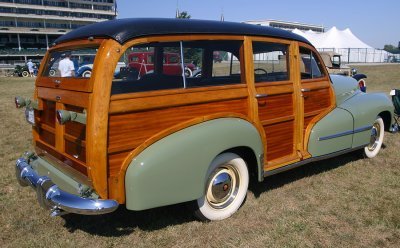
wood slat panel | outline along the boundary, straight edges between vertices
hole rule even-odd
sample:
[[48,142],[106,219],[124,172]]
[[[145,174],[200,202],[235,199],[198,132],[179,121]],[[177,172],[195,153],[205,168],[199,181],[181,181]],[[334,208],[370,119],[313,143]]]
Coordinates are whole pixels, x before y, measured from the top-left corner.
[[61,99],[56,102],[82,107],[87,109],[89,101],[90,94],[89,93],[77,92],[73,92],[65,90],[46,88],[42,87],[38,87],[38,97],[40,98],[50,100],[55,102],[57,98]]
[[243,99],[233,100],[200,104],[176,107],[171,107],[149,111],[139,112],[124,114],[110,115],[109,122],[109,152],[123,151],[133,149],[155,134],[163,130],[171,127],[179,123],[192,119],[196,117],[208,115],[220,112],[229,112],[247,115],[248,109],[248,103],[246,98]]
[[267,141],[267,160],[269,161],[286,156],[292,154],[294,149],[293,145],[294,133],[294,121],[288,121],[284,122],[270,125],[264,127],[266,135]]
[[[40,86],[48,88],[52,88],[70,90],[87,92],[91,92],[92,91],[92,87],[90,83],[90,78],[73,78],[69,77],[67,78],[57,77],[43,77],[38,81],[37,86]],[[57,82],[62,82],[60,83],[55,83]]]
[[119,172],[123,162],[128,155],[129,155],[130,151],[125,151],[127,152],[122,152],[114,154],[110,154],[108,157],[108,161],[109,167],[108,172],[109,170],[109,176],[112,177],[118,175]]
[[38,131],[40,140],[48,144],[48,145],[55,146],[55,134],[46,130],[42,129],[43,128],[38,128]]
[[44,150],[54,157],[59,160],[63,163],[77,170],[83,174],[87,176],[87,169],[85,164],[76,159],[71,156],[66,154],[62,154],[58,152],[53,148],[40,141],[36,141],[36,146]]
[[284,117],[293,116],[293,101],[292,94],[282,94],[278,95],[274,95],[270,96],[260,99],[258,99],[259,107],[259,111],[258,109],[260,119],[264,121],[265,120],[270,120]]
[[68,140],[65,140],[65,153],[66,153],[83,162],[84,163],[86,163],[86,150],[84,146],[81,143],[77,142],[72,142]]
[[41,111],[35,110],[35,117],[37,117],[39,122],[47,125],[53,128],[55,128],[55,102],[46,100],[43,101],[43,108]]
[[125,112],[130,112],[148,110],[160,108],[167,106],[172,107],[174,106],[199,104],[209,102],[242,98],[247,97],[248,92],[245,85],[233,85],[231,86],[221,86],[194,89],[165,90],[149,92],[127,94],[123,95],[113,95],[111,100],[110,109],[110,113],[113,114]]
[[[65,134],[67,134],[76,138],[76,140],[83,141],[86,139],[86,125],[76,122],[69,122],[65,123]],[[65,110],[72,111],[79,113],[83,113],[84,109],[85,108],[69,105],[65,105]]]
[[303,92],[304,98],[304,113],[307,114],[307,113],[325,109],[328,108],[331,104],[329,88],[325,88],[327,89],[321,89],[313,91],[307,92]]

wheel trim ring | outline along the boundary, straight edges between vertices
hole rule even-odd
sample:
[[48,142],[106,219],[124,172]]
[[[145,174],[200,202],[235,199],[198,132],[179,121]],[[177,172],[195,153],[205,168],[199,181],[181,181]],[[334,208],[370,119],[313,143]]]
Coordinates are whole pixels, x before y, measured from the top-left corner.
[[381,134],[380,133],[380,125],[378,123],[374,123],[373,127],[372,128],[371,133],[370,144],[368,146],[368,150],[370,151],[374,151],[378,145],[379,143]]
[[[239,190],[239,185],[240,183],[238,171],[231,165],[225,165],[218,168],[217,168],[216,172],[211,175],[208,182],[208,186],[206,190],[206,200],[207,202],[212,208],[217,209],[221,209],[225,208],[231,204],[235,199]],[[231,185],[228,192],[224,198],[217,200],[212,191],[213,183],[213,181],[222,173],[228,173],[231,179]]]

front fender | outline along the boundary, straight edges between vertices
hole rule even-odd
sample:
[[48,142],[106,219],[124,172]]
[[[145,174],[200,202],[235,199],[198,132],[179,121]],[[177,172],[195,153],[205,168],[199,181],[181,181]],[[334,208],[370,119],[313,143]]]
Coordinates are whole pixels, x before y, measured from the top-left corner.
[[358,81],[361,79],[367,78],[368,77],[364,74],[356,74],[352,76],[354,77],[353,78],[357,80]]
[[[354,130],[362,130],[367,127],[372,127],[375,120],[378,115],[385,112],[390,114],[390,122],[392,122],[392,118],[394,109],[393,105],[389,98],[383,93],[360,93],[346,101],[337,107],[344,109],[348,111],[353,115],[354,121]],[[361,146],[369,143],[371,134],[370,129],[361,132],[355,133],[353,137],[353,147]],[[390,123],[390,127],[392,123]]]
[[[127,169],[125,176],[126,208],[132,210],[141,210],[183,202],[189,201],[200,198],[204,194],[207,177],[207,171],[213,159],[222,152],[235,147],[247,147],[251,149],[257,157],[261,156],[263,152],[263,147],[261,138],[256,128],[246,120],[238,118],[219,118],[191,126],[174,133],[160,140],[148,147],[132,160]],[[259,175],[262,172],[262,166],[258,160]]]

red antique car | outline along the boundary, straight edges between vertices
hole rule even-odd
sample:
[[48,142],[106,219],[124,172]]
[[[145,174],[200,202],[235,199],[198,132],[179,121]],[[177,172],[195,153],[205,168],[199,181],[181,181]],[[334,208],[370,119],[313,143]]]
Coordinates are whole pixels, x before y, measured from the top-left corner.
[[[138,73],[138,78],[146,74],[154,71],[155,51],[147,51],[145,52],[134,52],[128,55],[129,67]],[[181,59],[179,53],[169,52],[163,52],[163,73],[167,75],[182,75],[182,67],[180,61]],[[185,65],[184,69],[186,78],[193,76],[193,72],[196,68],[194,64],[190,63]]]

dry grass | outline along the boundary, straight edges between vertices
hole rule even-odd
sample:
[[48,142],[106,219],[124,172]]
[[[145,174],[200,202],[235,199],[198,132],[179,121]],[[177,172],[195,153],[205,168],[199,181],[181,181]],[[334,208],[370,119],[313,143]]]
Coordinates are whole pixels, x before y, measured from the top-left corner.
[[[14,178],[14,161],[22,152],[30,147],[30,133],[21,111],[14,108],[13,96],[18,95],[30,96],[33,89],[33,80],[0,78],[0,112],[2,120],[0,127],[1,136],[0,145],[1,176],[0,187],[0,245],[6,247],[178,247],[239,247],[400,247],[400,134],[386,134],[385,147],[377,158],[367,160],[354,153],[313,164],[267,178],[264,183],[252,185],[245,204],[238,213],[225,221],[205,223],[195,220],[185,204],[177,205],[139,212],[130,212],[120,208],[117,212],[102,216],[90,216],[68,215],[51,219],[46,211],[40,208],[36,201],[34,192],[29,188],[20,188]],[[400,88],[400,65],[391,66],[358,66],[359,71],[369,75],[368,90],[386,92],[395,87]]]

